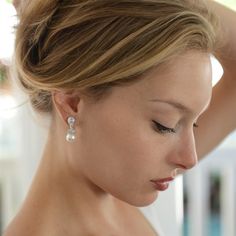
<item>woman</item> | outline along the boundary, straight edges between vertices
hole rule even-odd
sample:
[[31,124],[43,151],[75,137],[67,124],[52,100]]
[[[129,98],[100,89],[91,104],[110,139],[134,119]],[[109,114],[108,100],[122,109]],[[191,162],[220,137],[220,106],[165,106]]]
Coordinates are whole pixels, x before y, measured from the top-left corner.
[[[73,235],[128,235],[145,236],[158,235],[136,207],[149,205],[155,201],[159,192],[166,190],[177,174],[185,171],[196,165],[197,161],[214,148],[220,141],[236,127],[234,106],[236,101],[235,52],[234,40],[236,32],[233,28],[225,32],[227,42],[220,48],[218,43],[219,34],[216,19],[201,1],[196,2],[188,0],[154,0],[120,1],[96,0],[74,1],[37,0],[26,3],[21,15],[16,37],[16,62],[19,78],[35,110],[41,113],[50,114],[51,122],[48,138],[41,161],[29,192],[21,209],[6,231],[4,236],[46,235],[50,236]],[[223,78],[212,92],[210,54],[215,54],[223,65],[225,72]],[[209,7],[213,7],[224,26],[230,27],[230,22],[236,20],[235,13],[213,2],[209,2]]]

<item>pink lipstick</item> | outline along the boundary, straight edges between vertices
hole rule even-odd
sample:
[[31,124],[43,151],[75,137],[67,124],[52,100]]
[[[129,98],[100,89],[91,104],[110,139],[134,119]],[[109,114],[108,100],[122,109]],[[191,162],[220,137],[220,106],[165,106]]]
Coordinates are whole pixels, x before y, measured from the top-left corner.
[[169,186],[169,182],[173,181],[174,179],[173,177],[170,177],[161,179],[153,180],[150,181],[154,183],[154,187],[158,190],[161,191],[165,191]]

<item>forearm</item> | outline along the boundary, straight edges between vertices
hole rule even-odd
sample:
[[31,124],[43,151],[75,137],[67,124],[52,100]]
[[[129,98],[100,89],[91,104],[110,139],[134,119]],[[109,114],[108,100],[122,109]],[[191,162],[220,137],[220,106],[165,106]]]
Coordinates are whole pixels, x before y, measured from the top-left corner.
[[219,39],[220,40],[222,44],[218,51],[217,51],[215,55],[222,65],[224,69],[224,79],[226,79],[230,82],[232,82],[236,83],[236,12],[222,5],[211,0],[207,0],[207,4],[209,4],[209,6],[215,13],[218,17],[220,22],[220,35],[218,35]]
[[230,133],[236,129],[236,111],[235,107],[236,101],[236,13],[233,11],[211,0],[205,0],[209,5],[218,17],[221,26],[219,40],[223,40],[222,44],[218,45],[220,46],[215,55],[222,65],[224,70],[224,75],[220,81],[213,89],[210,106],[199,118],[197,123],[198,123],[199,128],[195,129],[196,149],[200,160],[221,143]]

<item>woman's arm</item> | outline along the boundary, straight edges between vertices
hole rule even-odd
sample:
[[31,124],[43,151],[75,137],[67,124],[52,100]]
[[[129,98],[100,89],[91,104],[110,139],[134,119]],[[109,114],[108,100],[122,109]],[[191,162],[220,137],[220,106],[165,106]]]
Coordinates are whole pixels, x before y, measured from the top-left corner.
[[221,80],[214,88],[210,106],[207,111],[202,114],[198,121],[199,126],[195,131],[196,147],[199,159],[203,158],[204,156],[214,148],[230,133],[236,128],[236,12],[233,11],[213,1],[209,0],[207,2],[219,18],[222,26],[222,32],[220,36],[223,40],[223,46],[215,55],[222,65],[224,70],[224,74]]

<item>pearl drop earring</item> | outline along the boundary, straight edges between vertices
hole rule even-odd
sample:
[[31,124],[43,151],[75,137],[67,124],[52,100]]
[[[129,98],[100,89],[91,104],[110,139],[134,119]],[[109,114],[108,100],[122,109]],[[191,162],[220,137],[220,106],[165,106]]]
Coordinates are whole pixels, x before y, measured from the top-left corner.
[[66,140],[69,142],[74,142],[76,138],[76,131],[74,127],[76,119],[75,121],[75,118],[73,116],[69,116],[67,120],[67,122],[69,126],[69,128],[66,135]]

